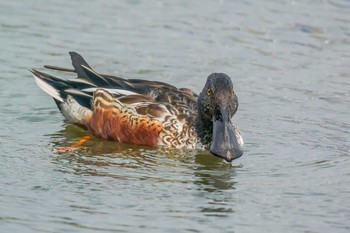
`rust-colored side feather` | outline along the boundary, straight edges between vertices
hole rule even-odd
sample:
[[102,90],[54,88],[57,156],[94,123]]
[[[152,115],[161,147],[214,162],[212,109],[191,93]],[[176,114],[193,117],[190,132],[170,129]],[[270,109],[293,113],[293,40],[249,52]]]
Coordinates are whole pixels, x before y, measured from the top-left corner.
[[94,110],[90,119],[87,123],[87,127],[95,136],[111,140],[115,140],[122,142],[134,144],[154,146],[158,144],[158,137],[159,133],[162,129],[162,126],[160,122],[138,114],[134,109],[123,105],[109,93],[103,89],[95,91],[93,103]]

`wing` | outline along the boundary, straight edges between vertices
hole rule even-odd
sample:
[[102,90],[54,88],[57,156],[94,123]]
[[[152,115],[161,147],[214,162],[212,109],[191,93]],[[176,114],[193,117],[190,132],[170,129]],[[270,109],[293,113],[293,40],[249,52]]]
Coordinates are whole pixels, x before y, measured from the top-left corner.
[[181,126],[183,122],[190,121],[192,116],[196,115],[196,104],[198,95],[193,92],[189,89],[183,88],[179,89],[169,84],[163,82],[134,79],[125,79],[120,77],[98,73],[92,69],[82,56],[75,52],[70,52],[72,63],[74,69],[65,68],[54,66],[46,65],[45,68],[63,72],[75,73],[77,77],[74,79],[65,79],[36,70],[31,70],[39,86],[46,92],[54,98],[57,105],[66,119],[73,123],[81,123],[83,119],[91,117],[90,113],[83,116],[75,117],[77,113],[72,116],[71,112],[89,112],[85,109],[96,110],[94,95],[99,90],[104,90],[124,107],[129,109],[133,109],[138,116],[143,117],[166,124],[170,122],[174,125],[177,124]]
[[[47,82],[55,87],[63,95],[68,92],[80,101],[84,103],[84,106],[91,105],[93,93],[98,89],[105,89],[116,98],[121,98],[121,102],[125,102],[125,104],[133,104],[143,102],[154,102],[168,104],[176,109],[180,113],[187,113],[195,110],[198,95],[189,89],[185,88],[179,88],[163,82],[135,79],[125,79],[120,77],[98,73],[91,68],[81,55],[75,52],[69,52],[74,69],[70,69],[47,65],[44,67],[60,71],[73,72],[77,74],[77,79],[67,80],[43,73],[41,73],[45,80]],[[90,99],[90,104],[86,103],[86,98],[88,95]],[[64,86],[61,85],[63,82]]]
[[174,106],[166,102],[157,102],[148,96],[136,94],[115,98],[115,96],[105,89],[97,89],[93,95],[93,106],[94,110],[92,116],[86,121],[86,125],[93,134],[101,138],[115,140],[128,143],[153,146],[156,145],[166,145],[179,148],[185,146],[195,146],[195,138],[192,126],[196,113],[190,114],[180,113]]

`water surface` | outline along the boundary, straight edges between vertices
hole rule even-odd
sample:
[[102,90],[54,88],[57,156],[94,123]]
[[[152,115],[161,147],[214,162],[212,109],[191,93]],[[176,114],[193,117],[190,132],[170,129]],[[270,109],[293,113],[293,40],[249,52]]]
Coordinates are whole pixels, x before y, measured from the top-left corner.
[[[151,1],[37,1],[0,1],[0,121],[0,232],[350,232],[350,121],[350,2],[345,0],[301,1],[179,1],[175,2]],[[127,77],[164,81],[180,87],[189,87],[199,93],[209,73],[224,72],[232,77],[240,105],[234,120],[241,130],[246,143],[244,156],[230,165],[202,151],[172,150],[127,145],[92,139],[77,151],[59,155],[52,153],[57,146],[70,145],[82,136],[87,135],[85,131],[64,122],[53,101],[37,87],[28,70],[48,64],[70,67],[68,51],[79,51],[97,71]]]

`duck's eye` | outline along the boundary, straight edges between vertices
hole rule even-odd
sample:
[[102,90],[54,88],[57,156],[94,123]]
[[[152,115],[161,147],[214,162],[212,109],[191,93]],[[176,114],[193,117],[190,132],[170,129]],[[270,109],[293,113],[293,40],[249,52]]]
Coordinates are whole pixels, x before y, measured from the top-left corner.
[[212,90],[209,88],[207,91],[207,95],[210,96],[212,95]]

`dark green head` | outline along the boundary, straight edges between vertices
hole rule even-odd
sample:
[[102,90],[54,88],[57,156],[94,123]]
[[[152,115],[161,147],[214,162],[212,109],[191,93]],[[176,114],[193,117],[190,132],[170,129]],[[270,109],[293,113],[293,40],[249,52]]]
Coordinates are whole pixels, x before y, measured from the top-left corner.
[[198,98],[199,127],[199,136],[204,144],[208,146],[210,152],[217,156],[222,158],[229,162],[239,157],[243,154],[241,147],[241,142],[237,135],[238,131],[232,123],[231,119],[236,112],[238,107],[238,100],[233,88],[233,83],[228,75],[221,73],[212,73],[207,79],[207,81],[203,89]]

